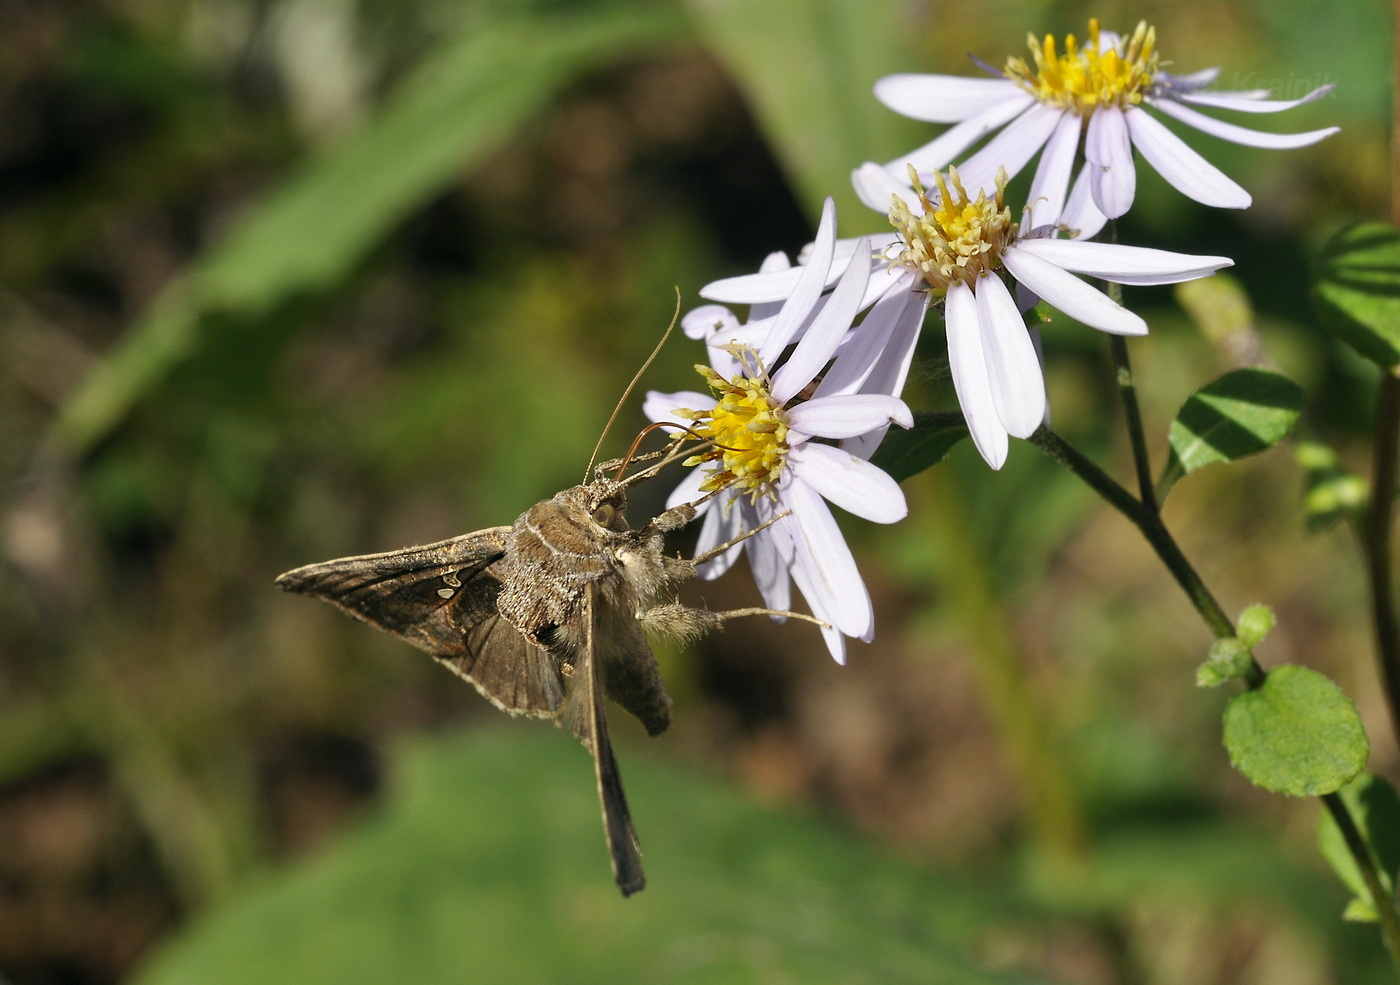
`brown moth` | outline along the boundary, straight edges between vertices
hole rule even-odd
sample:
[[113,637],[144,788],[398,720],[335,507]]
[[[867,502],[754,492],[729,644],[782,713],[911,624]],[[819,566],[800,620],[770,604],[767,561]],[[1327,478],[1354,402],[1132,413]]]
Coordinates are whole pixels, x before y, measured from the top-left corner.
[[690,503],[669,509],[634,531],[624,517],[627,488],[656,473],[659,465],[621,480],[603,478],[564,490],[530,508],[510,526],[493,527],[426,546],[314,564],[282,574],[276,581],[283,589],[324,599],[351,615],[424,650],[473,685],[495,705],[510,714],[563,720],[566,713],[573,731],[593,755],[604,825],[616,881],[625,897],[645,887],[640,852],[607,729],[603,696],[611,698],[638,718],[653,737],[669,727],[671,704],[642,627],[682,637],[698,636],[734,616],[767,613],[763,608],[713,612],[656,599],[696,573],[697,564],[717,555],[735,542],[690,559],[663,554],[663,535],[688,523],[697,513]]

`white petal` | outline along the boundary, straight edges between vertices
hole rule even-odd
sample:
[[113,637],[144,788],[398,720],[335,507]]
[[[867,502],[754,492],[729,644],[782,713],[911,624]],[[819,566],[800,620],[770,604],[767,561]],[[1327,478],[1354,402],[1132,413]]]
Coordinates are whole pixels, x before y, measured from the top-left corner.
[[[862,392],[900,394],[906,381],[920,333],[928,296],[921,294],[911,294],[905,308],[897,317],[888,342],[868,377],[861,385]],[[842,442],[841,448],[860,458],[869,459],[879,446],[889,428],[881,427],[870,432]]]
[[[787,360],[772,377],[771,395],[780,405],[784,405],[813,379],[832,357],[839,343],[849,329],[862,301],[870,274],[868,242],[852,259],[846,271],[824,306]],[[773,365],[783,347],[772,347],[776,329],[769,336],[759,353],[766,365]]]
[[809,485],[826,499],[845,510],[872,522],[894,523],[908,515],[908,509],[903,492],[892,478],[879,468],[838,448],[809,442],[793,446],[788,453],[788,467],[792,468],[796,477]]
[[961,283],[955,283],[948,289],[945,307],[945,317],[950,367],[956,393],[974,443],[981,455],[994,470],[1004,465],[1008,450],[1008,433],[998,417],[993,400],[979,326],[976,300],[972,290]]
[[873,624],[873,612],[869,595],[840,529],[821,495],[796,476],[789,476],[779,500],[792,510],[790,530],[794,548],[793,577],[801,577],[800,585],[813,608],[845,634],[860,637],[871,631]]
[[1030,215],[1022,229],[1030,229],[1058,223],[1063,210],[1081,132],[1081,120],[1076,114],[1064,113],[1043,150],[1027,199]]
[[[775,299],[771,302],[751,302],[748,318],[750,323],[756,322],[776,316],[781,309],[781,303],[785,296],[781,299]],[[789,269],[793,266],[784,251],[775,251],[767,256],[759,268],[758,274],[766,274]]]
[[1008,271],[1051,305],[1082,323],[1112,334],[1127,335],[1142,335],[1147,333],[1147,325],[1142,319],[1074,275],[1022,249],[1021,243],[1003,252],[1002,259]]
[[1220,269],[1233,265],[1233,261],[1227,257],[1190,255],[1155,249],[1105,243],[1038,238],[1020,241],[1015,244],[1016,251],[1033,255],[1065,270],[1119,283],[1137,285],[1155,285],[1175,283],[1206,276]]
[[[1168,87],[1179,87],[1188,90],[1193,90],[1212,84],[1218,80],[1221,71],[1220,67],[1212,67],[1181,75],[1175,75],[1160,71],[1154,78],[1162,80]],[[1262,90],[1266,95],[1268,90]]]
[[675,422],[690,426],[692,422],[687,418],[682,418],[674,412],[679,409],[698,410],[714,407],[715,400],[713,396],[694,391],[667,392],[655,391],[648,391],[643,404],[643,412],[648,419],[654,422],[666,421]]
[[900,157],[886,163],[884,167],[897,181],[907,180],[907,168],[911,163],[920,173],[941,169],[978,140],[1017,117],[1036,101],[1029,93],[1019,93],[1019,97],[998,102],[952,127],[930,142]]
[[[1045,361],[1044,357],[1041,332],[1039,328],[1032,328],[1029,332],[1041,369],[1042,379],[1044,374]],[[1050,406],[1047,398],[1042,422],[1043,426],[1047,428],[1052,427]]]
[[[924,296],[912,291],[914,275],[905,268],[897,268],[900,272],[891,288],[876,303],[850,338],[842,345],[830,370],[825,374],[814,395],[819,397],[858,392],[874,368],[885,348],[896,325],[910,316],[905,312],[914,303],[922,309]],[[887,275],[885,271],[875,271],[870,280],[884,279]]]
[[[701,498],[703,494],[700,489],[700,485],[707,477],[703,469],[698,467],[690,467],[684,474],[678,484],[668,497],[666,503],[667,509],[686,503],[693,502]],[[715,507],[714,500],[699,508],[703,510]]]
[[1339,127],[1335,126],[1307,132],[1288,134],[1265,133],[1211,118],[1173,101],[1163,100],[1151,103],[1155,108],[1180,121],[1201,131],[1231,142],[1247,146],[1269,149],[1292,149],[1314,144],[1339,131]]
[[[783,517],[745,541],[751,573],[767,607],[778,610],[791,610],[791,579],[789,573],[793,552],[789,530],[791,517]],[[735,501],[734,509],[741,514],[743,526],[747,529],[756,529],[776,513],[768,500],[761,500],[755,507],[741,497]]]
[[874,86],[874,94],[885,106],[906,117],[927,122],[952,123],[960,121],[991,106],[1024,95],[1021,89],[1011,80],[924,74],[896,74],[879,79]]
[[1129,211],[1135,195],[1135,172],[1130,139],[1123,111],[1114,107],[1102,107],[1094,112],[1090,119],[1085,142],[1085,157],[1090,166],[1090,189],[1096,206],[1109,218],[1117,218]]
[[[816,603],[816,593],[800,566],[794,565],[791,570],[792,577],[802,595],[807,601],[813,616],[831,624],[833,618]],[[841,665],[846,663],[846,651],[845,636],[833,626],[832,628],[821,627],[821,634],[834,660]],[[871,631],[873,635],[873,618]]]
[[888,213],[893,197],[897,196],[903,200],[916,215],[921,214],[922,208],[912,188],[904,177],[898,178],[879,164],[867,162],[853,171],[851,176],[852,186],[863,205],[883,214]]
[[1247,208],[1251,203],[1251,197],[1243,188],[1212,165],[1146,112],[1136,106],[1124,113],[1132,141],[1145,160],[1174,187],[1188,197],[1209,206],[1229,208]]
[[1335,88],[1329,84],[1318,87],[1300,98],[1291,100],[1270,100],[1261,97],[1270,95],[1269,90],[1254,90],[1242,92],[1216,91],[1197,91],[1179,94],[1174,97],[1184,102],[1242,112],[1259,114],[1279,112],[1312,102],[1325,96]]
[[1090,175],[1094,167],[1086,162],[1080,171],[1060,219],[1060,224],[1067,229],[1071,230],[1077,239],[1088,239],[1096,235],[1109,220],[1093,201]]
[[1008,179],[1014,177],[1051,137],[1065,111],[1057,107],[1037,102],[958,167],[959,176],[969,196],[975,198],[980,187],[990,196],[996,192],[995,178],[1000,167],[1005,169]]
[[798,268],[801,272],[798,282],[778,313],[758,353],[765,365],[773,365],[783,350],[798,334],[807,321],[823,292],[834,253],[836,219],[833,199],[829,197],[824,202],[822,215],[807,264]]
[[791,428],[802,435],[838,439],[854,437],[869,431],[895,423],[905,428],[913,427],[913,420],[907,405],[899,398],[881,394],[848,394],[817,397],[788,410],[788,420]]
[[[726,509],[724,502],[714,501],[706,512],[695,550],[696,555],[705,553],[717,546],[733,539],[740,531],[740,511],[734,507]],[[730,568],[742,552],[747,542],[740,542],[713,559],[697,566],[697,575],[706,580],[718,578]]]
[[1042,422],[1046,400],[1045,385],[1039,361],[1024,322],[1005,284],[996,275],[984,274],[978,278],[974,291],[993,401],[999,419],[1010,436],[1028,438]]
[[681,326],[684,334],[691,339],[703,339],[714,333],[737,329],[739,325],[738,319],[727,307],[712,304],[700,306],[692,310],[682,317]]

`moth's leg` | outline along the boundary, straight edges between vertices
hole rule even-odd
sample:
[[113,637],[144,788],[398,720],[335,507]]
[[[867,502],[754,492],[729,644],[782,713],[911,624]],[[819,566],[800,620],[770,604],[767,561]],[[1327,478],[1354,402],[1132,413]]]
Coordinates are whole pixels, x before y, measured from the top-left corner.
[[690,559],[693,564],[698,565],[721,555],[729,549],[755,535],[779,520],[789,515],[790,509],[776,515],[753,529],[745,531],[728,541]]
[[675,602],[656,605],[638,614],[637,618],[647,630],[688,641],[702,636],[718,628],[726,621],[740,617],[762,615],[791,618],[812,623],[824,628],[831,628],[830,624],[809,614],[796,612],[753,607],[715,612],[707,609],[691,607]]
[[643,537],[654,535],[659,535],[682,528],[691,522],[696,516],[696,510],[694,504],[684,503],[666,510],[649,521],[639,533]]

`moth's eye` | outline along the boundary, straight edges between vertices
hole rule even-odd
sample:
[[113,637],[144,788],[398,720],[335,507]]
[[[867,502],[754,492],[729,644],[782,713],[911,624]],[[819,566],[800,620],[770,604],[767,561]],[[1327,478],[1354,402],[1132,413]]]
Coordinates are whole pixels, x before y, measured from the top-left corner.
[[604,503],[595,509],[592,514],[593,521],[599,525],[606,528],[611,526],[617,515],[617,510],[612,504]]

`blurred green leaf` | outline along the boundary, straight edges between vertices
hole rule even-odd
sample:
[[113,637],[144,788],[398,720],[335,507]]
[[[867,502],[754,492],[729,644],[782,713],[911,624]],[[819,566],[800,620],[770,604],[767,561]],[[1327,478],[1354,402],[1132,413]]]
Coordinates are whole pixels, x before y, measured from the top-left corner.
[[1196,391],[1183,405],[1168,431],[1171,452],[1167,466],[1157,485],[1158,501],[1162,501],[1175,483],[1183,476],[1212,463],[1230,461],[1266,450],[1276,444],[1291,431],[1300,414],[1304,398],[1302,389],[1282,374],[1255,368],[1232,371]]
[[891,428],[871,461],[898,481],[902,481],[941,462],[956,444],[969,434],[962,416],[956,412],[915,412],[913,429]]
[[850,172],[865,161],[890,158],[928,139],[919,126],[879,104],[871,90],[878,77],[911,68],[910,50],[916,39],[905,4],[897,0],[868,0],[859,4],[832,0],[686,0],[702,34],[745,90],[763,127],[800,192],[810,214],[815,215],[825,197],[834,196],[845,236],[889,227],[885,220],[861,205],[851,189]]
[[1208,341],[1239,363],[1257,362],[1261,347],[1255,328],[1255,316],[1248,296],[1240,284],[1228,274],[1220,273],[1213,276],[1181,283],[1173,289],[1174,297]]
[[1203,687],[1216,687],[1230,680],[1239,679],[1247,675],[1252,665],[1252,652],[1250,647],[1235,636],[1215,640],[1210,647],[1208,659],[1198,666],[1196,676],[1197,685]]
[[[1394,894],[1396,873],[1400,868],[1400,797],[1386,780],[1371,773],[1363,773],[1338,791],[1371,850],[1382,884],[1388,892]],[[1375,902],[1340,831],[1327,810],[1320,814],[1318,836],[1320,850],[1340,879],[1355,895],[1345,913],[1346,919],[1372,921],[1377,919]]]
[[385,813],[325,853],[274,878],[168,947],[135,979],[143,984],[300,982],[373,983],[668,982],[996,983],[1014,979],[976,971],[954,954],[945,936],[965,934],[978,916],[967,891],[894,862],[820,824],[757,809],[687,770],[661,767],[633,757],[626,765],[631,803],[647,853],[649,885],[641,895],[623,900],[611,879],[588,756],[563,734],[526,736],[480,731],[413,743],[401,760],[399,794]]
[[681,33],[685,21],[666,5],[632,4],[563,15],[473,21],[473,28],[430,58],[401,84],[368,128],[313,161],[254,206],[232,232],[165,293],[83,382],[52,424],[49,440],[70,455],[82,454],[119,422],[130,406],[174,364],[199,345],[202,315],[218,311],[254,319],[296,296],[333,290],[390,230],[466,168],[479,161],[579,71],[626,51],[649,49]]
[[1334,449],[1316,442],[1299,442],[1295,452],[1295,460],[1305,470],[1306,482],[1304,505],[1309,529],[1315,531],[1322,530],[1342,518],[1359,520],[1366,506],[1368,495],[1367,484],[1363,479],[1341,465]]
[[1326,676],[1302,666],[1285,665],[1270,670],[1261,686],[1236,696],[1227,706],[1224,717],[1224,742],[1234,766],[1255,784],[1268,790],[1293,796],[1315,796],[1336,791],[1365,767],[1370,748],[1361,720],[1352,701]]
[[1330,332],[1384,369],[1389,370],[1400,364],[1400,231],[1388,224],[1372,222],[1354,225],[1342,230],[1327,244],[1319,258],[1313,286],[1313,299],[1323,322]]

